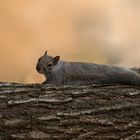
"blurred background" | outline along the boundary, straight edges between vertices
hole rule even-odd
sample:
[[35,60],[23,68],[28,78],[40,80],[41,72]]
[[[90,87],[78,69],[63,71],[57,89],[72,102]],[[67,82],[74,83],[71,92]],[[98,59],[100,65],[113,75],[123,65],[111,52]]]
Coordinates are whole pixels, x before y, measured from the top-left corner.
[[48,53],[53,56],[60,55],[62,59],[70,61],[82,61],[108,64],[129,67],[133,67],[135,66],[140,67],[140,0],[21,0],[0,0],[0,81],[7,81],[29,83],[42,82],[44,79],[43,75],[38,74],[35,69],[36,63],[39,57],[44,54],[45,50],[48,50]]

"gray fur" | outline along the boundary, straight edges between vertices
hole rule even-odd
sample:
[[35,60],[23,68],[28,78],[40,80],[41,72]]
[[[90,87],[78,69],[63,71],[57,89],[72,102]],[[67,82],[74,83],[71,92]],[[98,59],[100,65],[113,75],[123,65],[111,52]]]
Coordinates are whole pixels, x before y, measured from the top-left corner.
[[[43,55],[39,60],[37,64],[38,72],[45,75],[46,79],[47,80],[43,83],[54,84],[112,84],[131,85],[140,85],[140,74],[137,73],[137,72],[130,69],[119,67],[107,65],[103,65],[91,63],[77,62],[68,62],[59,60],[58,62],[54,64],[53,61],[53,57],[47,55]],[[53,64],[50,69],[47,66],[48,62],[49,63],[52,62]]]

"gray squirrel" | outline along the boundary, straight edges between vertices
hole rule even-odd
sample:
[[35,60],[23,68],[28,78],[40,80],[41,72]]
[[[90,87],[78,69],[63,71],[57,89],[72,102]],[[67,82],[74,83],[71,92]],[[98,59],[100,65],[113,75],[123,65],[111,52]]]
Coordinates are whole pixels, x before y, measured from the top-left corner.
[[38,59],[37,66],[36,64],[36,69],[40,74],[44,74],[46,79],[46,81],[42,83],[45,84],[97,84],[110,85],[108,84],[115,85],[135,85],[140,86],[140,75],[137,71],[137,69],[129,69],[115,66],[107,65],[96,64],[92,63],[78,62],[69,62],[60,60],[60,56],[56,56],[54,57],[47,55],[47,50],[44,55]]

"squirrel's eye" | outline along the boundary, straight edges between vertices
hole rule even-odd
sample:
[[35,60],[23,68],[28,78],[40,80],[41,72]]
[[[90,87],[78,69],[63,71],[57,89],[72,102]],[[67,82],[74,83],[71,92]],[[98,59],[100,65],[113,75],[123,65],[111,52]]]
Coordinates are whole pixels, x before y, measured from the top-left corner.
[[51,67],[52,65],[52,63],[50,63],[46,66]]

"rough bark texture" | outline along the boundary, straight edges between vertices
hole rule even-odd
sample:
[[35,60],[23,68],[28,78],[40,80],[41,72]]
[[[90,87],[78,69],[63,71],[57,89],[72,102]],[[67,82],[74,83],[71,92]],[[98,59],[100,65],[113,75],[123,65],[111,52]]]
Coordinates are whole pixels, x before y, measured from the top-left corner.
[[58,140],[113,140],[135,140],[140,139],[140,87],[128,86],[96,86],[92,85],[86,86],[60,86],[46,85],[32,84],[28,85],[9,83],[0,83],[0,140],[11,139],[25,139]]

